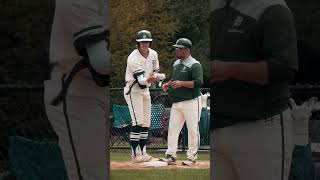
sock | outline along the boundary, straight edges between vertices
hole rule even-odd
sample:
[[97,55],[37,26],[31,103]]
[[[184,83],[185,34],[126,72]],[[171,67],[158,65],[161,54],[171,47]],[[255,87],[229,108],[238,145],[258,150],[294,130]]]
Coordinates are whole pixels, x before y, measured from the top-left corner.
[[150,128],[146,127],[141,127],[140,136],[139,144],[142,152],[142,155],[145,155],[146,153],[146,147],[148,136],[148,129]]
[[140,132],[140,130],[141,126],[132,126],[130,134],[130,142],[132,153],[132,155],[133,157],[137,155],[137,153],[138,155],[140,150],[139,146]]

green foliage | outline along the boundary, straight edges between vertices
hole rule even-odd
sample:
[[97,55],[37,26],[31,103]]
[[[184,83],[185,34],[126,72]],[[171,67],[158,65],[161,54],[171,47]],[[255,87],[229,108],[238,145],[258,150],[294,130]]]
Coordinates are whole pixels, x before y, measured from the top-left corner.
[[180,0],[182,1],[177,1],[173,7],[174,9],[175,15],[179,20],[178,26],[179,28],[176,33],[176,38],[185,37],[189,38],[193,43],[193,54],[192,52],[193,57],[200,61],[204,70],[204,74],[208,75],[209,69],[208,70],[209,55],[210,51],[209,50],[209,11],[208,7],[209,1],[207,0]]
[[112,67],[113,71],[112,82],[112,87],[122,87],[124,82],[124,77],[126,65],[126,61],[128,56],[136,46],[135,38],[138,31],[142,29],[147,29],[152,33],[153,39],[152,48],[158,52],[161,71],[167,74],[170,74],[172,64],[176,59],[173,46],[172,46],[178,38],[183,36],[191,39],[194,45],[193,54],[194,57],[203,63],[203,67],[208,67],[204,64],[209,58],[207,11],[207,2],[203,0],[199,1],[193,0],[191,2],[187,1],[163,0],[151,1],[139,0],[135,1],[117,0],[112,0],[111,3],[112,24],[111,35]]
[[302,39],[306,41],[309,44],[316,48],[319,48],[319,44],[320,38],[319,34],[320,30],[320,23],[318,23],[320,15],[319,5],[319,1],[315,0],[309,0],[305,1],[297,0],[287,0],[287,3],[291,10],[293,14],[295,20],[297,32],[298,39]]
[[[158,0],[154,1],[150,0],[138,0],[134,1],[120,0],[110,0],[112,20],[111,39],[112,60],[113,66],[112,87],[123,87],[127,57],[136,45],[134,40],[137,32],[142,29],[146,29],[150,30],[154,38],[152,46],[159,54],[161,71],[170,75],[172,62],[176,59],[172,46],[179,37],[188,37],[193,43],[193,50],[192,55],[203,64],[204,74],[208,74],[209,50],[208,0]],[[48,54],[50,35],[55,0],[30,1],[20,0],[0,0],[0,60],[1,64],[0,69],[0,83],[4,84],[9,83],[25,84],[28,83],[41,83],[45,71],[44,66],[48,58]],[[292,10],[295,20],[299,39],[303,39],[314,47],[318,47],[320,26],[318,22],[320,15],[318,0],[301,1],[299,0],[287,0],[288,5]]]
[[0,83],[13,83],[22,84],[28,82],[36,82],[40,83],[42,79],[43,65],[47,59],[48,50],[53,11],[53,0],[35,1],[29,1],[17,0],[11,1],[2,0],[0,4],[0,34],[1,38],[0,45],[0,60],[1,64],[0,71]]

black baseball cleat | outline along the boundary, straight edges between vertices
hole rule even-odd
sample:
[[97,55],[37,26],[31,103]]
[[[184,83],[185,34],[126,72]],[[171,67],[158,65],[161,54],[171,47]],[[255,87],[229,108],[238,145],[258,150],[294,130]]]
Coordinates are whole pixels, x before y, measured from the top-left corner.
[[176,165],[176,158],[174,158],[174,157],[170,155],[166,155],[166,157],[164,158],[160,158],[159,161],[165,162],[169,165]]
[[188,160],[182,161],[182,165],[189,166],[194,166],[196,164],[196,160],[186,159]]

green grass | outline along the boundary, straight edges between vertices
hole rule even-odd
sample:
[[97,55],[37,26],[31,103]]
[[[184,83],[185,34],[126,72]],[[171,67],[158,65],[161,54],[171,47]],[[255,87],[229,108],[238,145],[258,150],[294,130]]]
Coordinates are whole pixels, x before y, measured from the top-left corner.
[[111,172],[110,179],[113,180],[209,180],[210,178],[210,170],[208,169],[204,170],[186,169],[174,169],[170,170],[166,169],[164,170],[112,170]]
[[[130,151],[124,150],[120,152],[115,152],[111,150],[110,155],[110,160],[113,161],[130,161],[131,159],[130,155],[131,153]],[[202,152],[198,154],[198,160],[210,160],[210,157],[209,152]],[[165,156],[164,152],[149,152],[149,154],[153,156],[155,158],[160,158]],[[178,153],[178,160],[185,160],[187,158],[186,153],[186,152],[182,153]]]

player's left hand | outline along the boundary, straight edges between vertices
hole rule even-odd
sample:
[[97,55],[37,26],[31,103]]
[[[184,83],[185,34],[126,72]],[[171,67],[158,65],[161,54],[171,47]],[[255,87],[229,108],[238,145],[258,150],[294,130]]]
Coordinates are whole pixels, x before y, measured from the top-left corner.
[[183,87],[183,81],[172,81],[171,83],[171,87],[174,89],[178,88]]

